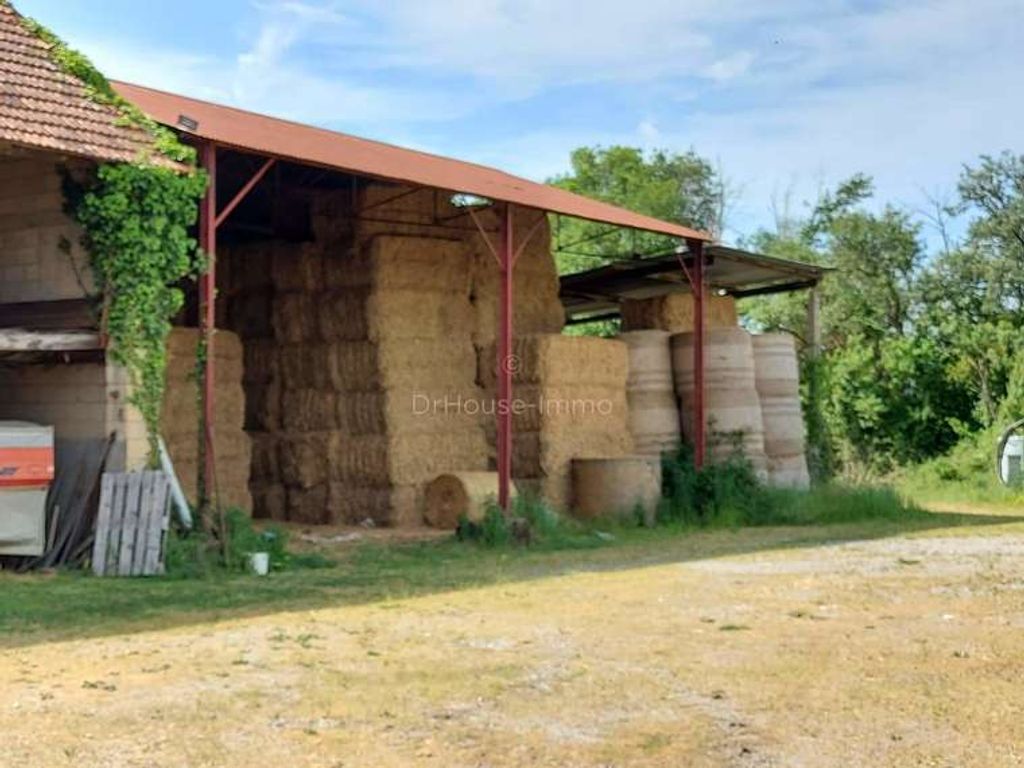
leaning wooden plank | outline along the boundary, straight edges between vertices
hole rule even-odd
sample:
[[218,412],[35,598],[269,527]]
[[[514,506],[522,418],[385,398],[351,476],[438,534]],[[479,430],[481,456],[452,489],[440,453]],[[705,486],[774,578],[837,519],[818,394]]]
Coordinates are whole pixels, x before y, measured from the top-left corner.
[[101,483],[100,503],[92,555],[92,568],[94,575],[103,576],[106,570],[107,554],[107,540],[110,530],[115,483],[113,477],[108,473],[104,473]]
[[142,572],[145,575],[155,575],[162,572],[162,553],[164,541],[164,530],[165,520],[169,513],[170,491],[170,485],[167,476],[163,473],[159,473],[154,486],[153,502],[148,522],[144,564]]
[[127,490],[121,536],[122,537],[118,562],[117,575],[122,576],[130,576],[135,544],[135,538],[138,522],[143,478],[140,473],[128,473],[127,478]]
[[120,473],[114,473],[114,496],[110,526],[107,541],[107,566],[104,572],[108,575],[117,575],[123,528],[124,509],[127,492],[127,475]]
[[142,493],[140,499],[139,514],[131,570],[133,576],[144,575],[149,529],[153,512],[156,487],[159,480],[159,473],[151,471],[144,471],[142,479]]

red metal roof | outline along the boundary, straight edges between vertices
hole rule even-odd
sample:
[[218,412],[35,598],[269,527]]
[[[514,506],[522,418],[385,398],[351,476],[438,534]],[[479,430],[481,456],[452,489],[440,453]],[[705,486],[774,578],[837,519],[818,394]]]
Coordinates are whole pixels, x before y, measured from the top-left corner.
[[160,123],[180,129],[178,121],[183,114],[199,123],[193,134],[218,144],[265,155],[369,176],[458,192],[594,221],[685,238],[710,240],[710,235],[676,224],[663,221],[553,187],[511,175],[493,168],[399,147],[127,83],[113,82],[115,89],[125,98]]
[[30,32],[17,12],[6,2],[0,2],[0,139],[21,146],[110,161],[131,161],[152,150],[153,139],[142,128],[126,125],[115,107],[98,103],[90,94],[86,85],[63,71],[50,57],[48,44]]

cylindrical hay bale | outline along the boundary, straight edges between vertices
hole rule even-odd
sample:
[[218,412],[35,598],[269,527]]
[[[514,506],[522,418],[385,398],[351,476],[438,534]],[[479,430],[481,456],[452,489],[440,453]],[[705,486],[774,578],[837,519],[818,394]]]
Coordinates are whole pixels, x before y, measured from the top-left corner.
[[496,499],[498,494],[498,472],[468,471],[440,475],[426,486],[424,494],[424,520],[430,526],[442,529],[454,529],[463,516],[471,520],[478,520],[482,517],[484,505],[491,499]]
[[752,339],[755,367],[755,379],[757,391],[762,397],[767,396],[794,397],[799,395],[799,367],[796,350],[795,340],[791,335],[784,333],[755,334]]
[[[764,444],[764,427],[760,402],[755,385],[753,353],[751,335],[739,327],[710,329],[705,332],[705,377],[704,398],[709,454],[718,459],[729,457],[738,447],[760,475],[765,473],[767,463]],[[680,403],[684,435],[692,441],[694,390],[693,351],[694,333],[683,333],[672,336],[672,363],[676,389]]]
[[799,369],[794,338],[787,334],[775,333],[754,336],[752,341],[755,365],[755,383],[763,415],[765,452],[768,460],[768,481],[775,486],[807,488],[810,484],[805,454],[805,432],[799,393]]
[[629,427],[634,439],[636,453],[644,455],[658,455],[663,451],[675,449],[680,440],[679,415],[673,385],[669,333],[661,330],[643,330],[620,334],[619,338],[626,343],[629,355],[629,371],[627,381],[627,393],[629,408]]
[[628,515],[640,510],[646,524],[653,524],[661,493],[661,461],[655,457],[630,456],[626,457],[595,459],[573,459],[572,464],[574,508],[576,514],[581,518],[590,519],[604,515]]

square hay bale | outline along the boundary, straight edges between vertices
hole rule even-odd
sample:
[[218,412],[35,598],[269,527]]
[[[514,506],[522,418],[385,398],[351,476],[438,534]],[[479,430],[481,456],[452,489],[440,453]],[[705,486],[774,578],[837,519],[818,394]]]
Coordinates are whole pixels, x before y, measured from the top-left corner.
[[249,385],[246,390],[245,403],[245,428],[250,430],[267,431],[274,431],[281,428],[282,420],[282,400],[283,386],[279,381],[263,385]]
[[272,321],[272,292],[268,289],[243,292],[225,300],[218,297],[228,308],[226,325],[244,339],[255,338],[265,338],[273,336],[274,331]]
[[327,375],[332,389],[344,391],[365,391],[377,389],[380,385],[380,377],[378,371],[378,347],[367,340],[335,342],[329,345]]
[[278,482],[280,478],[278,455],[280,438],[276,434],[268,432],[249,432],[252,443],[251,476],[253,483],[264,485]]
[[[694,315],[694,305],[692,293],[677,293],[643,300],[627,300],[622,303],[622,327],[624,331],[651,329],[667,330],[676,333],[693,331]],[[735,298],[728,296],[716,296],[712,295],[705,298],[705,320],[707,328],[735,327],[738,323]]]
[[282,427],[289,432],[313,432],[332,429],[337,425],[336,412],[336,392],[317,389],[305,388],[303,389],[286,389],[282,395]]
[[331,390],[330,360],[331,346],[327,344],[308,343],[278,346],[278,368],[281,380],[286,390],[302,389]]
[[243,384],[267,383],[278,378],[280,371],[279,363],[280,359],[279,346],[277,342],[269,339],[249,339],[245,341],[243,352]]
[[332,432],[322,432],[299,434],[281,434],[278,454],[281,480],[289,488],[302,488],[307,489],[326,482],[328,478],[329,454],[332,441]]
[[344,435],[336,432],[331,435],[327,450],[330,477],[332,481],[346,482],[356,485],[367,485],[377,487],[385,486],[390,483],[388,453],[388,439],[386,435]]
[[275,243],[271,258],[271,268],[272,282],[278,292],[292,292],[315,293],[322,290],[324,282],[324,258],[321,245],[314,243],[291,244],[287,243]]
[[440,433],[426,433],[392,437],[389,442],[388,480],[396,484],[423,484],[443,473],[464,470],[487,470],[486,447],[482,431],[476,430],[460,430]]
[[468,295],[451,292],[442,292],[403,288],[374,291],[369,298],[366,317],[368,338],[374,342],[394,339],[413,340],[439,340],[462,336],[470,339],[473,317]]
[[271,316],[275,339],[282,343],[293,344],[318,340],[320,336],[318,317],[321,301],[311,293],[277,293],[273,299]]
[[317,300],[316,320],[321,338],[328,342],[341,341],[363,341],[370,337],[368,314],[368,304],[371,299],[371,295],[368,289],[354,289],[336,290],[319,296]]
[[250,486],[250,491],[252,498],[253,517],[281,521],[287,520],[287,492],[283,485],[277,484],[262,485],[256,484]]
[[287,519],[293,522],[309,524],[327,524],[331,522],[328,506],[329,487],[326,482],[309,488],[302,488],[288,487],[287,492]]

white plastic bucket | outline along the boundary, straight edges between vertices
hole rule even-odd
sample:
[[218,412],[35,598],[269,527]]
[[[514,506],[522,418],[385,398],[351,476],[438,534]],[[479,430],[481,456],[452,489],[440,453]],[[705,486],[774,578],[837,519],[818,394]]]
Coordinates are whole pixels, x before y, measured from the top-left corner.
[[270,563],[269,560],[269,553],[265,552],[257,552],[249,554],[249,565],[250,569],[255,575],[262,576],[266,576],[269,572]]

